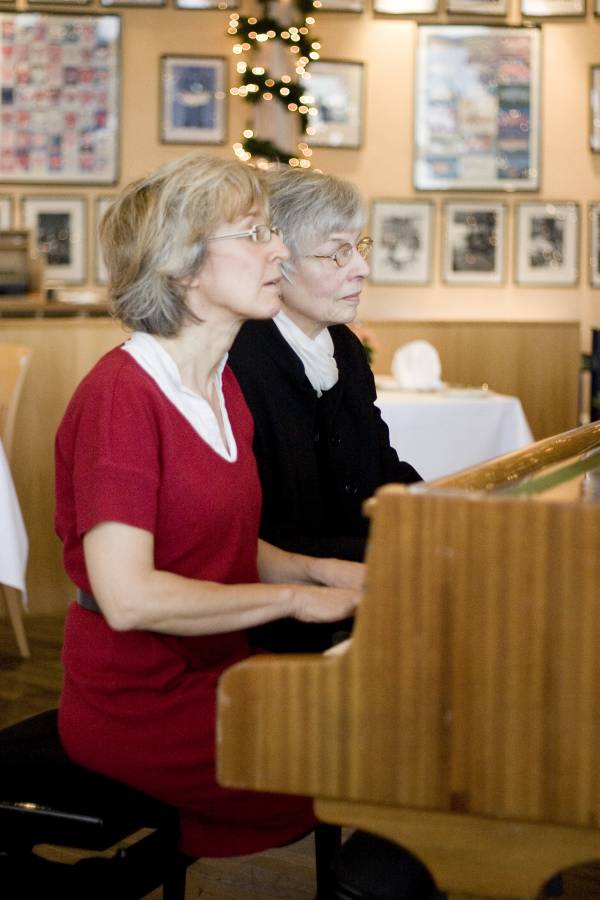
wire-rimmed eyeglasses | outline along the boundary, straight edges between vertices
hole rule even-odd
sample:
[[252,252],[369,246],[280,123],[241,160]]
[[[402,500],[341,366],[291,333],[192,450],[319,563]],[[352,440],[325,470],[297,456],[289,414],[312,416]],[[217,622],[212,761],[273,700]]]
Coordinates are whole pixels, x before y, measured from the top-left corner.
[[361,257],[366,260],[370,253],[373,243],[372,238],[365,236],[359,240],[357,244],[354,245],[348,242],[342,244],[331,254],[322,255],[312,254],[310,258],[325,259],[330,259],[335,261],[336,265],[341,268],[346,266],[350,261],[355,248]]
[[281,232],[278,227],[261,224],[257,224],[250,229],[244,231],[220,235],[212,236],[208,238],[209,241],[229,239],[232,238],[250,238],[253,242],[264,244],[269,243],[273,234],[281,238]]

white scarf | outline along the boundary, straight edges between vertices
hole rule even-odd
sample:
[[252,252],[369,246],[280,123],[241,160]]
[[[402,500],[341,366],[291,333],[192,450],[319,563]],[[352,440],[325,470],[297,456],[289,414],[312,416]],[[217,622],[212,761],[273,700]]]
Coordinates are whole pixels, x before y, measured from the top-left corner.
[[325,328],[313,339],[307,335],[281,310],[273,319],[282,336],[302,361],[306,376],[319,397],[338,382],[338,369],[334,354],[334,346],[329,330]]

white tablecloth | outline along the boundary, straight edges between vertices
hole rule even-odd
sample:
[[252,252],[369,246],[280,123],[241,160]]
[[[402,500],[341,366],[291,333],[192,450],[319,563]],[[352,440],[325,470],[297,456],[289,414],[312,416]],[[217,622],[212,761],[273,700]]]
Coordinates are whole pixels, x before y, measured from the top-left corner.
[[11,474],[1,442],[0,445],[0,583],[13,587],[23,592],[25,602],[25,575],[28,552],[28,540],[19,504]]
[[426,481],[449,474],[522,447],[532,442],[533,438],[519,399],[515,397],[488,392],[462,392],[417,393],[401,391],[379,390],[377,403],[390,430],[390,440],[400,459],[411,463]]

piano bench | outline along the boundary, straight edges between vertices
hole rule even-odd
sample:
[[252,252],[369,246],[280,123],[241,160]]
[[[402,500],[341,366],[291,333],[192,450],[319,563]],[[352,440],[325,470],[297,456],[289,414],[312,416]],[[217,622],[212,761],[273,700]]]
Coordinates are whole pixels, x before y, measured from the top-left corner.
[[[126,785],[88,770],[70,761],[63,749],[58,735],[57,710],[53,709],[26,719],[0,731],[0,897],[10,900],[20,897],[41,896],[41,891],[65,900],[138,900],[162,885],[164,900],[185,900],[186,869],[194,860],[178,851],[179,819],[177,810]],[[341,844],[341,827],[322,824],[315,827],[315,845],[317,900],[328,900],[332,890],[332,861]],[[133,839],[110,856],[86,856],[75,862],[55,862],[34,852],[36,845],[44,844],[83,851],[105,851],[128,839]]]
[[[62,748],[58,735],[56,710],[50,710],[0,730],[0,895],[8,899],[47,895],[73,899],[137,900],[162,885],[164,900],[185,900],[186,869],[193,861],[178,850],[179,818],[177,810],[130,787],[90,771],[71,762]],[[131,842],[107,856],[87,855],[75,862],[56,862],[35,853],[35,845],[45,844],[84,851],[104,852],[128,838]]]

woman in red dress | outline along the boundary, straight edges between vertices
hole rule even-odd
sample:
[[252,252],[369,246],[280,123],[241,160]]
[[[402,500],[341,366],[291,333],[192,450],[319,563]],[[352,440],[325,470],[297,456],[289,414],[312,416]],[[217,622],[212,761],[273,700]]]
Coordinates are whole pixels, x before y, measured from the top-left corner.
[[280,308],[280,263],[289,253],[268,220],[268,207],[258,175],[243,164],[194,155],[177,161],[126,188],[103,219],[101,236],[115,314],[133,334],[129,341],[105,355],[77,388],[60,426],[56,442],[56,530],[63,543],[66,572],[78,589],[78,601],[68,609],[63,656],[66,673],[58,723],[65,748],[74,761],[156,796],[181,810],[182,850],[192,856],[223,856],[254,852],[294,840],[314,827],[311,804],[306,799],[223,789],[215,780],[215,702],[218,677],[226,668],[250,654],[245,629],[287,616],[306,622],[329,622],[352,615],[359,598],[364,569],[356,563],[286,553],[258,539],[261,495],[252,448],[253,423],[237,383],[226,363],[226,353],[244,319],[271,318]]

